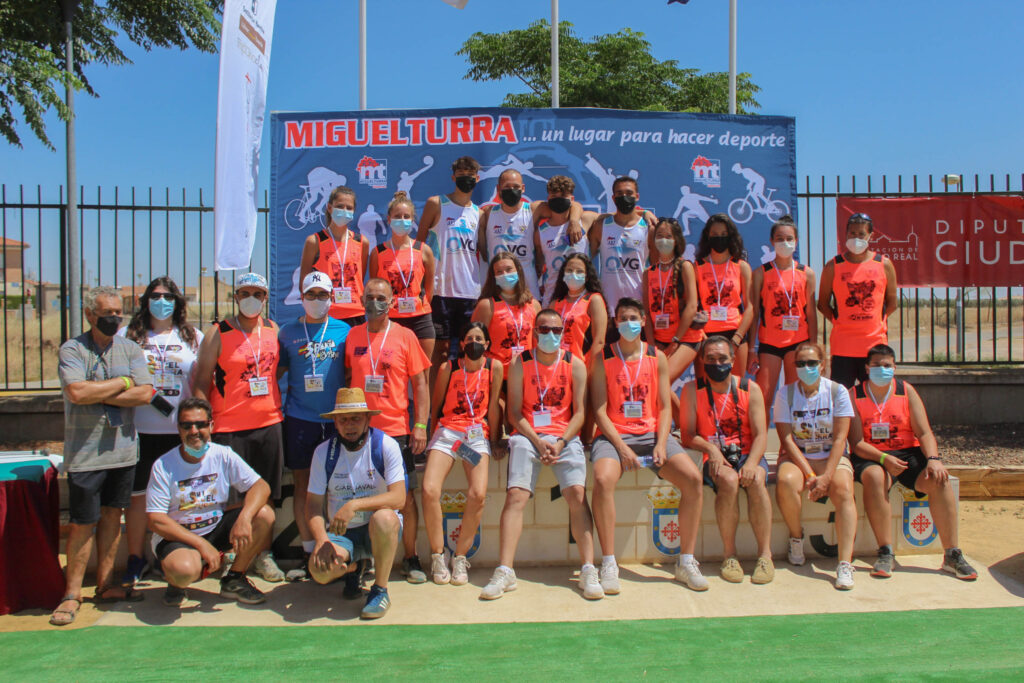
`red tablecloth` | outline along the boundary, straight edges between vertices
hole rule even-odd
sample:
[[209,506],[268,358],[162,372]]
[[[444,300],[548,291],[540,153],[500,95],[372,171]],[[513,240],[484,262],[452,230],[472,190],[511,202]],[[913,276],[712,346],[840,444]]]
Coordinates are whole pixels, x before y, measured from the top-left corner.
[[56,468],[49,466],[37,481],[23,479],[0,481],[0,615],[31,608],[54,609],[62,596],[65,583],[59,559],[59,488]]

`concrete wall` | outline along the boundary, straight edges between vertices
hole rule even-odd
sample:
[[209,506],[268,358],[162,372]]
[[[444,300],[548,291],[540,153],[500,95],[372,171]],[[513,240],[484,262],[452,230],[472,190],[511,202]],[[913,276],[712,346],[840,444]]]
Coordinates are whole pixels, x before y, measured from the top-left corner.
[[1024,413],[1024,366],[1011,366],[986,368],[899,366],[898,376],[910,382],[918,391],[926,407],[930,419],[933,424],[965,424],[978,425],[1013,422],[1020,422]]
[[62,441],[64,436],[63,398],[59,391],[0,395],[0,433],[4,442],[11,444],[30,441]]

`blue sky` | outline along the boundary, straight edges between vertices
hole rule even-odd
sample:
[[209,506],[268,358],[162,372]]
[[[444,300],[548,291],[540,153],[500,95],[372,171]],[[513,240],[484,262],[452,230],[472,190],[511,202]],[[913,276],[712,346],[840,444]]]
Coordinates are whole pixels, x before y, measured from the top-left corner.
[[[797,117],[797,174],[817,176],[913,173],[1021,174],[1024,149],[1018,114],[1024,110],[1024,81],[1019,77],[1019,29],[1024,23],[1024,2],[930,0],[838,2],[740,0],[738,62],[762,88],[759,113]],[[160,50],[151,53],[130,49],[133,66],[92,69],[89,74],[100,98],[78,97],[78,179],[87,187],[131,186],[212,191],[218,60],[217,55]],[[467,63],[454,53],[472,32],[514,29],[550,14],[549,0],[524,0],[517,3],[471,0],[461,12],[437,0],[369,0],[368,104],[372,108],[496,106],[517,82],[475,83],[463,79]],[[268,93],[268,110],[348,110],[357,108],[357,0],[279,0]],[[707,70],[727,69],[727,1],[693,0],[686,6],[668,5],[662,0],[561,0],[561,16],[587,37],[628,27],[646,33],[656,57]],[[23,127],[24,150],[0,144],[0,183],[14,184],[57,186],[64,178],[63,126],[52,116],[48,130],[58,151],[47,150]],[[261,186],[268,186],[269,153],[264,153]]]

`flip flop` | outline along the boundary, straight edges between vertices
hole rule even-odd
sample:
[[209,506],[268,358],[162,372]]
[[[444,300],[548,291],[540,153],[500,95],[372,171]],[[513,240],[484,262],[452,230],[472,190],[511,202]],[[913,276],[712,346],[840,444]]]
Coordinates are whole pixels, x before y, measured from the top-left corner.
[[[131,588],[111,585],[97,588],[92,602],[99,604],[111,604],[119,602],[139,602],[144,600],[144,596],[141,592]],[[106,593],[113,590],[122,590],[125,594],[121,597],[106,597]]]
[[[65,626],[73,623],[82,604],[82,599],[69,595],[63,597],[58,605],[68,601],[74,601],[78,605],[72,610],[62,609],[55,609],[51,615],[49,623],[55,626]],[[58,615],[67,615],[66,617],[58,618]]]

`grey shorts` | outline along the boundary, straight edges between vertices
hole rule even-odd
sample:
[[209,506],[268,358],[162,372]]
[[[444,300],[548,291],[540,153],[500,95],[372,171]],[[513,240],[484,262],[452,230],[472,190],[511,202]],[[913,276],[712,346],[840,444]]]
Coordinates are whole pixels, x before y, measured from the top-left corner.
[[[634,435],[630,434],[621,435],[623,440],[634,452],[638,457],[642,465],[657,473],[660,467],[654,467],[652,454],[656,439],[655,435],[651,434]],[[591,462],[595,463],[599,460],[604,458],[619,460],[618,452],[609,440],[603,436],[598,436],[593,442],[591,448]],[[687,453],[678,441],[671,434],[666,441],[666,462],[674,456]]]
[[[543,465],[538,457],[538,453],[529,439],[522,435],[516,434],[509,438],[509,451],[507,488],[523,488],[533,494],[539,474]],[[566,443],[561,452],[560,458],[551,466],[561,491],[573,486],[586,486],[586,462],[582,444],[577,436]],[[554,443],[558,437],[547,435],[540,435],[544,441]]]

